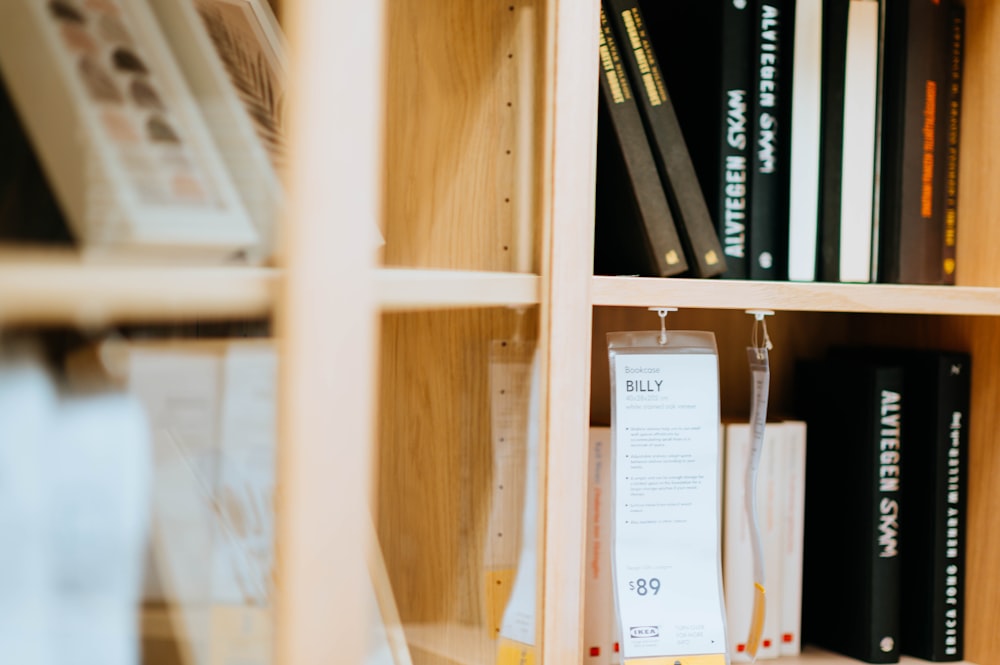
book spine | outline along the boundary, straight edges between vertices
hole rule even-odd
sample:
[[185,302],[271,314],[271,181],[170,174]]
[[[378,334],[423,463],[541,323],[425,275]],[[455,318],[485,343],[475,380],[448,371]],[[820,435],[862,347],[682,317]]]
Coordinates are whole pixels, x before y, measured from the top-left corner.
[[788,266],[788,280],[812,282],[816,280],[818,213],[819,207],[820,161],[822,36],[823,14],[822,0],[797,0],[796,7],[794,38],[790,164]]
[[720,114],[719,196],[717,230],[723,246],[727,267],[724,278],[746,279],[748,275],[747,266],[747,231],[750,225],[749,154],[750,130],[748,124],[750,118],[752,74],[747,55],[751,49],[752,11],[745,0],[722,0],[722,44]]
[[871,278],[871,257],[873,224],[876,139],[876,120],[879,38],[879,0],[851,0],[848,11],[843,110],[843,133],[841,179],[839,282],[869,282]]
[[[637,267],[644,263],[649,264],[649,274],[664,277],[680,274],[689,268],[683,245],[663,188],[632,89],[625,71],[617,40],[602,9],[600,43],[600,83],[602,106],[611,127],[605,127],[599,144],[600,160],[598,181],[598,241],[605,235],[617,236],[622,229],[609,228],[617,226],[625,206],[630,206],[636,216],[645,249],[643,258],[635,257]],[[635,250],[635,246],[620,247],[623,238],[611,237],[609,243],[598,242],[597,255],[613,250],[609,245],[619,245],[618,254],[626,254]],[[628,265],[631,257],[623,256],[617,260],[616,266]],[[608,198],[608,178],[615,181],[614,193]],[[624,163],[624,174],[612,163]],[[621,270],[627,273],[637,272],[633,270]]]
[[51,422],[44,453],[50,462],[47,477],[49,485],[47,515],[48,564],[55,583],[48,619],[51,660],[46,662],[88,665],[133,665],[139,661],[139,636],[134,613],[141,596],[143,565],[147,547],[149,502],[152,494],[152,459],[151,432],[145,413],[136,398],[122,393],[96,393],[63,395]]
[[660,68],[649,38],[646,25],[636,0],[604,0],[608,18],[622,46],[622,55],[629,78],[633,82],[640,111],[644,121],[662,181],[688,255],[689,268],[696,277],[710,277],[722,274],[727,269],[724,254],[691,160],[672,102],[668,94]]
[[46,511],[51,461],[45,446],[47,429],[56,413],[56,398],[54,386],[40,359],[33,356],[18,358],[0,357],[0,467],[5,472],[0,486],[0,522],[4,525],[5,541],[0,557],[0,638],[6,663],[51,663],[48,646],[54,636],[47,628],[52,610],[53,592],[58,586],[47,563],[54,556],[47,531],[49,516]]
[[817,266],[818,277],[821,281],[836,282],[840,280],[840,247],[842,153],[844,129],[843,104],[844,106],[848,12],[849,2],[824,2],[823,21],[822,97],[820,190]]
[[869,240],[870,244],[869,261],[869,281],[876,281],[879,268],[879,246],[882,222],[882,208],[881,204],[883,183],[881,169],[886,140],[885,115],[883,110],[885,102],[886,74],[887,14],[887,0],[878,0],[878,15],[877,62],[875,136],[873,173],[872,216],[872,226]]
[[753,550],[750,539],[749,520],[745,507],[746,469],[750,454],[750,426],[745,423],[730,423],[723,426],[725,434],[723,564],[723,577],[726,609],[728,653],[732,662],[751,662],[747,650],[747,639],[752,619],[752,608],[754,599]]
[[874,371],[873,389],[870,397],[874,414],[869,442],[871,495],[870,518],[870,555],[868,564],[869,584],[868,588],[870,619],[865,647],[865,660],[874,663],[893,663],[899,661],[900,631],[900,550],[899,545],[900,489],[905,479],[900,477],[901,456],[906,453],[901,449],[902,405],[904,400],[901,370],[895,367],[876,367]]
[[754,70],[754,108],[752,126],[753,133],[750,186],[752,192],[751,209],[749,278],[764,280],[787,279],[788,191],[789,174],[788,165],[790,132],[788,126],[789,94],[791,80],[788,76],[791,56],[790,37],[793,31],[793,6],[789,0],[757,0],[755,13],[753,62]]
[[587,665],[612,665],[616,658],[614,625],[616,620],[611,573],[611,555],[610,550],[612,530],[611,499],[611,430],[607,427],[591,427],[590,432],[590,445],[587,516],[587,533],[584,628],[584,650]]
[[[943,282],[942,257],[944,222],[942,209],[943,169],[945,135],[943,131],[949,50],[940,30],[948,18],[939,0],[909,0],[905,20],[905,37],[894,47],[902,50],[901,62],[895,71],[887,71],[885,79],[898,78],[905,87],[895,106],[886,110],[885,124],[894,123],[902,127],[902,135],[898,137],[899,165],[891,165],[891,157],[882,164],[890,169],[898,169],[898,182],[893,195],[900,197],[893,204],[895,219],[883,219],[897,229],[893,241],[881,245],[880,269],[884,271],[882,281],[916,284],[934,284]],[[889,13],[889,21],[902,22],[905,15]]]
[[767,607],[760,646],[757,655],[757,659],[775,659],[781,654],[781,619],[783,607],[784,555],[783,489],[786,485],[785,467],[782,457],[784,431],[781,423],[767,423],[764,432],[764,446],[762,451],[757,488],[757,505],[764,555]]
[[780,652],[782,656],[798,656],[801,651],[801,616],[802,594],[804,516],[805,502],[806,448],[806,424],[802,421],[785,421],[782,425],[785,435],[782,444],[785,469],[783,562],[782,573],[781,636]]
[[953,1],[949,6],[950,19],[948,26],[950,52],[947,95],[946,170],[943,192],[944,196],[943,211],[945,224],[942,267],[944,284],[954,285],[956,282],[957,204],[962,76],[964,53],[965,6]]
[[971,361],[967,354],[945,354],[940,360],[938,370],[938,404],[936,444],[934,527],[933,577],[931,631],[931,649],[929,653],[912,655],[935,661],[958,661],[963,660],[965,551],[968,456],[968,434]]

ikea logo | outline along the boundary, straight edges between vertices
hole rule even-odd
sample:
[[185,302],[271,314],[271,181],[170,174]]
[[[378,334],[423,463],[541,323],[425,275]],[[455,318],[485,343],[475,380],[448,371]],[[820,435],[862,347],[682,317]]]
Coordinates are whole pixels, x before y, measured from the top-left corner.
[[659,630],[658,626],[639,626],[635,627],[630,627],[630,636],[633,638],[650,638],[659,637]]

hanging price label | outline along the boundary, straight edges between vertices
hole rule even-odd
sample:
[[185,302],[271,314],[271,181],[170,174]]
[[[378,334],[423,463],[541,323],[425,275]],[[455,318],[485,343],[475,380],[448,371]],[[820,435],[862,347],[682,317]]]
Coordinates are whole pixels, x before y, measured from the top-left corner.
[[702,663],[725,663],[724,610],[722,600],[719,531],[719,416],[718,365],[712,342],[712,352],[621,353],[615,357],[613,371],[615,409],[614,492],[615,520],[613,563],[617,593],[616,600],[625,660],[696,655]]

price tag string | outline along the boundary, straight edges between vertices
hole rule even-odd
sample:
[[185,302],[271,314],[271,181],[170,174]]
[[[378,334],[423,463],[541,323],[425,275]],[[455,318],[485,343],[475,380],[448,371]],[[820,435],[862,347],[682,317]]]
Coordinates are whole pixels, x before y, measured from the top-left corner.
[[678,311],[677,307],[649,307],[648,310],[655,312],[658,314],[660,321],[660,334],[658,340],[657,340],[660,345],[666,345],[668,340],[666,325],[666,318],[668,313]]
[[747,310],[749,314],[755,317],[751,336],[751,345],[747,350],[751,382],[751,408],[750,413],[751,447],[746,472],[744,504],[749,521],[753,558],[754,601],[747,641],[747,653],[755,661],[761,640],[766,612],[765,568],[761,534],[756,501],[758,470],[763,447],[769,392],[770,373],[768,352],[774,347],[767,331],[766,317],[775,313],[768,310]]

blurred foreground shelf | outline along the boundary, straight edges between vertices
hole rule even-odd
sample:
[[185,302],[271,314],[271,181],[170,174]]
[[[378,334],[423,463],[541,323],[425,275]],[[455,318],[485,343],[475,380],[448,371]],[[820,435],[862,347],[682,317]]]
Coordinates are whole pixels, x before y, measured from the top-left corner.
[[[204,320],[256,319],[270,317],[277,302],[282,273],[281,269],[239,266],[197,266],[155,265],[85,259],[73,251],[0,249],[0,325],[72,325],[88,327],[125,323],[150,323],[199,319]],[[532,306],[539,302],[540,277],[528,274],[468,271],[385,268],[375,270],[374,288],[377,306],[384,311],[401,311],[502,306],[517,307]]]
[[198,319],[249,319],[269,316],[275,301],[279,274],[275,269],[225,266],[199,267],[105,263],[84,260],[72,252],[16,252],[0,251],[0,325],[75,325],[83,327],[96,327],[117,323],[146,323]]

